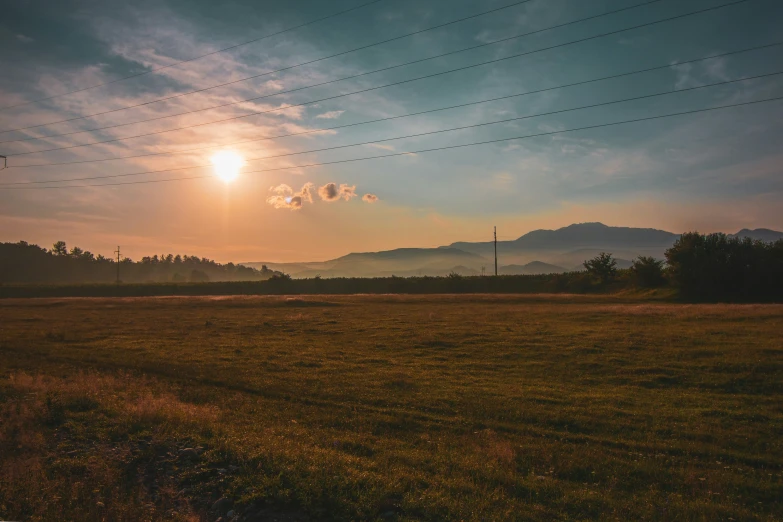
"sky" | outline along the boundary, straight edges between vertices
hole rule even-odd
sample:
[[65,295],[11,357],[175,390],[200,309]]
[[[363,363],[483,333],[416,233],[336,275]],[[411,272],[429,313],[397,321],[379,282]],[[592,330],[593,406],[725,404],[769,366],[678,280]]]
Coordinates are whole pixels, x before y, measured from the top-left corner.
[[[0,153],[9,159],[0,181],[0,241],[26,241],[48,247],[58,239],[108,257],[118,244],[130,258],[170,252],[208,257],[222,262],[326,260],[352,252],[446,245],[456,241],[488,241],[495,225],[500,239],[513,239],[535,229],[598,221],[608,225],[658,228],[670,231],[735,232],[743,228],[783,229],[783,100],[745,103],[783,97],[782,45],[676,66],[670,64],[782,42],[783,3],[772,0],[754,0],[626,31],[616,31],[734,2],[730,0],[532,0],[516,5],[516,0],[382,0],[291,31],[285,30],[359,6],[371,0],[314,1],[202,0],[4,0],[0,36]],[[225,150],[245,158],[239,177],[229,184],[216,175],[211,158]],[[735,104],[743,106],[568,132],[561,131]],[[413,135],[500,121],[494,124],[421,136]],[[215,51],[280,32],[273,36],[223,52]],[[430,30],[426,29],[495,9],[490,13]],[[656,68],[608,80],[600,78]],[[209,53],[207,57],[154,70]]]

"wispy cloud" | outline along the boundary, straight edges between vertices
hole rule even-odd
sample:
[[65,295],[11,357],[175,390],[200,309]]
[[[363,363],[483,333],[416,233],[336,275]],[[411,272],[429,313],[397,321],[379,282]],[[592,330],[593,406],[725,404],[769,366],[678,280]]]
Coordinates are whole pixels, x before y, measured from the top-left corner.
[[370,203],[374,203],[378,201],[379,200],[378,196],[374,194],[369,193],[362,196],[362,200],[365,202]]
[[366,145],[367,147],[379,149],[389,151],[394,151],[396,150],[394,146],[385,144],[380,144],[374,143],[372,144],[368,144]]
[[682,89],[695,87],[714,82],[727,81],[730,77],[726,70],[726,60],[722,58],[716,58],[696,65],[692,64],[685,64],[679,65],[674,68],[677,74],[677,78],[675,84],[675,89]]
[[345,111],[341,110],[337,110],[335,111],[331,111],[317,115],[316,118],[319,119],[338,119]]

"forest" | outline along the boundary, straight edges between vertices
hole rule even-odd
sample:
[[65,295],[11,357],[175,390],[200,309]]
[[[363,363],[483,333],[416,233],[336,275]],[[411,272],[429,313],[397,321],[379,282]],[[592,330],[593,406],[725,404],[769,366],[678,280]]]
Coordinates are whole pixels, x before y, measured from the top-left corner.
[[0,283],[35,284],[95,284],[120,282],[125,283],[199,283],[214,281],[260,281],[273,276],[274,272],[264,267],[260,270],[231,263],[221,264],[209,259],[193,256],[168,254],[143,257],[140,261],[135,262],[129,258],[120,258],[118,279],[118,261],[75,247],[68,249],[65,241],[57,241],[50,250],[22,241],[17,243],[0,243]]

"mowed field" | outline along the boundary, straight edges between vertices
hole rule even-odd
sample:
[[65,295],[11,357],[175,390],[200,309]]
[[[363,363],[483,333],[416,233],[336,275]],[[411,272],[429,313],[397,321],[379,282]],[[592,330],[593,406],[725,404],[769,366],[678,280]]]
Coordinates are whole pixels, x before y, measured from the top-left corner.
[[610,296],[470,296],[357,296],[2,300],[0,309],[0,520],[261,520],[783,520],[783,305],[688,305],[637,301]]

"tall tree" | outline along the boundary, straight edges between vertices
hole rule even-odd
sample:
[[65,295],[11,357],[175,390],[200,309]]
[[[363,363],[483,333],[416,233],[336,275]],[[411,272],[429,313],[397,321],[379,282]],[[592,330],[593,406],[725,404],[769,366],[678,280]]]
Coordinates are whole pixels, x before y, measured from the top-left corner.
[[58,241],[53,244],[52,251],[55,255],[62,256],[66,256],[68,253],[66,242],[62,241]]
[[584,262],[583,265],[589,274],[602,284],[606,284],[612,281],[616,275],[617,271],[616,267],[617,263],[611,253],[602,252],[599,255],[592,259]]

